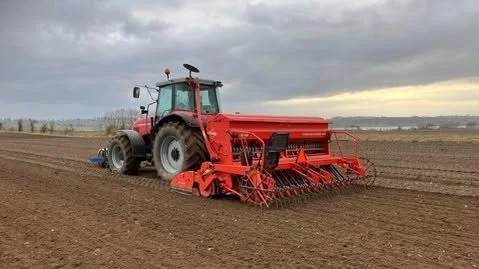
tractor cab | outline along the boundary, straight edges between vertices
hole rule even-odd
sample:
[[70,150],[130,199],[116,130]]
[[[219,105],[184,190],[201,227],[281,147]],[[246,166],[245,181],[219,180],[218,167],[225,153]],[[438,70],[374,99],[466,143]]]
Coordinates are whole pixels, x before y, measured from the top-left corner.
[[201,79],[196,78],[195,80],[198,81],[200,90],[199,100],[196,100],[195,95],[195,89],[188,82],[194,78],[191,75],[192,72],[198,73],[200,71],[195,67],[184,63],[184,67],[189,71],[189,77],[173,79],[169,79],[170,70],[166,68],[165,73],[167,77],[166,81],[156,83],[155,88],[146,86],[135,86],[133,89],[133,98],[139,98],[140,92],[140,87],[145,87],[148,91],[153,100],[151,93],[153,89],[157,91],[158,95],[156,100],[149,104],[147,109],[143,106],[140,107],[143,114],[148,114],[150,105],[156,104],[155,118],[159,120],[173,113],[193,113],[197,112],[197,103],[199,103],[201,114],[208,115],[214,115],[220,113],[221,111],[219,99],[218,88],[223,86],[220,81]]
[[[195,91],[187,83],[187,78],[180,78],[157,83],[158,91],[158,95],[156,111],[155,115],[160,118],[162,118],[174,112],[189,112],[193,113],[196,112],[196,106],[197,100],[195,100]],[[221,112],[218,94],[218,88],[222,86],[220,82],[208,80],[200,80],[200,98],[199,102],[202,114],[209,115],[217,114]]]

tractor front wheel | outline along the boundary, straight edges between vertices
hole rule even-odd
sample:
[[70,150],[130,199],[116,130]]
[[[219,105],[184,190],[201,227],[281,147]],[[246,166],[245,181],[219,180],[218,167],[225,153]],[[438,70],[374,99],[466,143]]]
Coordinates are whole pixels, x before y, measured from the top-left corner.
[[127,136],[123,135],[115,137],[110,141],[108,149],[108,164],[111,171],[116,172],[120,174],[136,174],[140,166],[141,161],[139,158],[133,157],[133,150],[130,142]]
[[153,157],[154,163],[157,170],[158,174],[163,180],[170,181],[178,174],[185,171],[198,169],[207,158],[207,152],[202,138],[198,131],[191,128],[180,122],[169,122],[160,128],[154,140]]

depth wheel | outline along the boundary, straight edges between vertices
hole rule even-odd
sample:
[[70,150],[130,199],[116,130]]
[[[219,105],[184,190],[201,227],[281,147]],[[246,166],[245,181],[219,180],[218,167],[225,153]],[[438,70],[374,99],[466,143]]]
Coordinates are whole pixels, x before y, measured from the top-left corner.
[[133,157],[133,150],[130,142],[127,136],[123,135],[114,137],[110,142],[108,149],[108,165],[111,171],[121,174],[136,174],[140,166],[141,159]]
[[374,185],[377,175],[377,171],[374,164],[369,159],[363,158],[359,158],[360,162],[362,166],[365,170],[366,174],[365,176],[360,176],[353,174],[348,174],[348,179],[351,183],[362,186],[366,187],[370,187]]

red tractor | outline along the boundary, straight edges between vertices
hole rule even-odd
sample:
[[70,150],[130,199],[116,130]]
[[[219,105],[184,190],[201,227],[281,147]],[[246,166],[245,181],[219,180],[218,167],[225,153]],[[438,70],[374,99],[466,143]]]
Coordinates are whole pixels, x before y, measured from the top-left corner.
[[[168,182],[173,189],[198,196],[211,197],[221,195],[235,195],[254,206],[267,206],[275,199],[328,190],[332,190],[354,184],[365,185],[371,184],[376,176],[374,166],[368,161],[364,164],[358,157],[358,140],[346,132],[330,130],[328,121],[317,117],[293,117],[257,116],[222,113],[218,99],[219,88],[223,86],[220,81],[193,78],[191,74],[200,72],[196,67],[184,63],[185,68],[189,70],[189,76],[184,78],[169,79],[169,69],[164,70],[169,80],[157,83],[155,88],[145,86],[150,94],[153,88],[158,94],[156,100],[147,107],[140,107],[145,117],[134,122],[131,130],[120,130],[110,142],[107,149],[102,150],[99,157],[91,158],[93,162],[109,166],[111,171],[123,174],[134,174],[138,172],[141,162],[146,161],[153,163],[160,178]],[[345,156],[337,136],[340,132],[354,141],[355,151],[351,156]],[[333,155],[330,151],[331,142],[336,142],[339,149],[338,155]],[[149,106],[156,103],[155,116],[149,116]],[[133,88],[133,98],[139,98],[140,86]]]

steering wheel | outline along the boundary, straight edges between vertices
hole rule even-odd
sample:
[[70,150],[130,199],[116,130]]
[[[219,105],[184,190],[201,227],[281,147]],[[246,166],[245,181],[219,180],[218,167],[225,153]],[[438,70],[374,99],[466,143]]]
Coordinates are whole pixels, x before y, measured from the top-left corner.
[[188,105],[187,107],[186,103],[181,102],[177,102],[176,107],[178,109],[185,110],[189,110]]
[[205,113],[211,113],[215,111],[215,107],[212,105],[206,105],[202,106],[202,111]]

